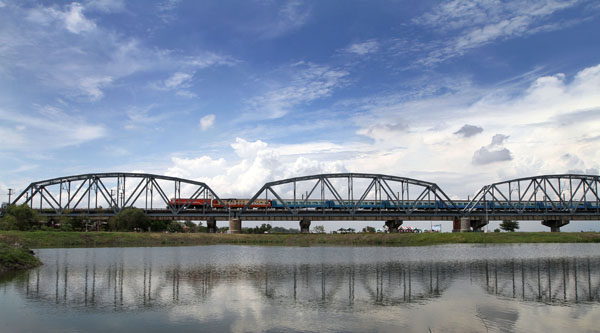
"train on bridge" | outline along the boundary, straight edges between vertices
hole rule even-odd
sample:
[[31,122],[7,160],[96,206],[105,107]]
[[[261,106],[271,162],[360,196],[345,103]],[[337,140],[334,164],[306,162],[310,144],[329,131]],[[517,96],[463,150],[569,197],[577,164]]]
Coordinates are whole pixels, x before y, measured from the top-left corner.
[[[269,208],[274,209],[296,208],[311,209],[342,209],[351,207],[363,210],[376,210],[381,209],[386,210],[409,209],[425,210],[446,209],[453,208],[452,203],[457,210],[462,210],[468,207],[480,210],[499,210],[516,209],[526,211],[555,210],[559,207],[565,207],[561,201],[534,201],[530,202],[506,201],[493,201],[474,203],[467,201],[454,201],[450,202],[440,201],[426,201],[403,200],[399,201],[387,200],[346,200],[342,201],[334,200],[296,200],[258,199],[251,202],[247,199],[224,199],[220,201],[216,199],[208,199],[170,198],[170,204],[175,208],[198,209],[214,208],[218,209],[229,208],[244,208],[247,204],[249,209]],[[578,210],[589,211],[600,209],[599,202],[573,202],[569,206]]]

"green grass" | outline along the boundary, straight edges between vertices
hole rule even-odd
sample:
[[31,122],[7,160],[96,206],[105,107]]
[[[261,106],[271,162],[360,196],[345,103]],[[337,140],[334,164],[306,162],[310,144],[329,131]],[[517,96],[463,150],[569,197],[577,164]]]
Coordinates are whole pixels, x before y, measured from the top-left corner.
[[21,246],[5,242],[0,239],[0,273],[31,268],[35,267],[40,265],[41,263],[38,258],[31,254],[28,249]]
[[434,233],[412,234],[267,234],[210,234],[196,233],[192,234],[176,233],[172,234],[158,233],[104,232],[65,232],[43,231],[22,232],[16,231],[0,231],[0,240],[9,243],[19,243],[31,248],[64,247],[107,247],[152,246],[200,245],[225,244],[245,244],[295,246],[327,245],[372,246],[419,246],[461,243],[581,243],[600,242],[600,233],[595,232],[559,233],[540,232],[488,233]]

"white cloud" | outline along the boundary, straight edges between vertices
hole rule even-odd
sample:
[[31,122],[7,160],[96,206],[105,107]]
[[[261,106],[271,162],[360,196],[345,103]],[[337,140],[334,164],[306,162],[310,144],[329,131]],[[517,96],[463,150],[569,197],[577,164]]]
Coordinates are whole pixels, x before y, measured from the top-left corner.
[[96,27],[95,23],[87,19],[83,14],[83,7],[81,4],[73,2],[70,6],[69,12],[64,14],[64,19],[66,27],[68,30],[74,33],[78,33],[90,31],[94,30]]
[[102,88],[108,85],[113,81],[111,77],[106,76],[104,77],[85,77],[80,80],[79,88],[83,91],[89,96],[92,101],[100,100],[104,95],[101,89]]
[[[322,173],[346,172],[343,164],[338,161],[332,161],[311,159],[306,156],[313,152],[314,145],[309,144],[304,147],[300,145],[291,146],[287,145],[271,146],[265,142],[259,140],[255,141],[248,141],[237,137],[235,141],[231,146],[237,156],[231,160],[219,159],[214,159],[208,156],[203,156],[195,158],[172,158],[172,166],[168,168],[167,173],[169,175],[199,180],[205,182],[221,197],[252,196],[265,182],[297,176]],[[299,152],[303,152],[303,156],[298,156],[289,153],[290,149]]]
[[233,66],[241,62],[237,59],[230,56],[209,52],[202,52],[201,54],[184,58],[183,63],[197,69],[202,69],[214,66]]
[[214,114],[209,114],[205,116],[203,116],[200,120],[200,127],[202,131],[205,131],[214,126],[215,116]]
[[558,25],[547,24],[546,19],[557,12],[578,5],[582,1],[554,1],[538,0],[516,1],[499,1],[477,0],[466,1],[456,0],[450,0],[442,3],[432,11],[414,19],[414,23],[432,28],[439,32],[443,37],[435,43],[429,45],[428,55],[418,61],[424,64],[434,64],[465,53],[470,50],[494,41],[523,36],[549,30],[561,29],[566,24]]
[[311,12],[310,7],[306,5],[306,3],[300,1],[292,0],[293,1],[288,1],[283,4],[276,15],[270,19],[268,23],[265,26],[261,27],[261,35],[265,38],[276,38],[289,32],[297,30],[305,24],[309,17]]
[[[237,64],[237,60],[229,56],[201,50],[194,55],[183,55],[175,50],[166,50],[144,45],[142,41],[105,27],[92,21],[85,16],[88,11],[99,10],[118,11],[119,1],[97,1],[85,4],[75,3],[61,7],[54,6],[27,8],[12,6],[8,9],[10,13],[4,16],[3,29],[0,29],[0,55],[6,61],[0,62],[0,72],[7,73],[16,78],[32,77],[33,85],[42,85],[44,90],[68,99],[83,96],[94,102],[104,98],[105,89],[134,74],[142,72],[153,73],[181,73],[192,76],[195,71],[213,66],[231,66]],[[188,90],[176,90],[177,95],[188,97],[195,95]],[[165,89],[165,81],[149,87]],[[173,76],[167,83],[175,84],[178,78]]]
[[472,163],[478,165],[488,164],[496,162],[509,161],[513,159],[510,151],[506,148],[500,147],[509,136],[501,134],[497,134],[492,137],[491,143],[486,147],[482,147],[473,154]]
[[133,106],[126,109],[125,113],[128,119],[128,120],[125,126],[126,129],[133,130],[146,127],[150,125],[158,124],[172,117],[176,113],[172,112],[152,112],[156,108],[155,104],[142,107],[138,106]]
[[92,21],[86,18],[83,12],[84,8],[80,3],[74,2],[68,6],[67,10],[62,11],[53,7],[39,7],[30,9],[27,15],[27,19],[35,23],[43,25],[47,25],[58,22],[64,26],[69,31],[75,34],[79,34],[85,32],[90,32],[96,30],[96,24]]
[[193,76],[193,74],[186,73],[180,72],[176,72],[164,82],[164,84],[165,88],[170,89],[178,88],[180,86],[184,83],[190,81]]
[[98,139],[107,135],[107,131],[103,125],[88,123],[85,119],[73,114],[68,114],[58,108],[50,106],[39,107],[38,115],[27,115],[0,109],[0,119],[5,125],[14,124],[15,130],[4,128],[2,129],[7,136],[2,136],[10,141],[11,145],[1,147],[1,149],[15,149],[33,151],[58,148],[78,145],[90,141]]
[[[375,150],[371,153],[363,153],[363,157],[344,161],[345,165],[351,169],[411,176],[440,183],[447,192],[467,195],[469,187],[474,191],[477,186],[494,181],[538,174],[566,173],[570,170],[594,170],[600,168],[600,141],[593,138],[600,130],[600,65],[586,68],[571,76],[560,74],[539,77],[522,85],[511,83],[505,87],[499,86],[489,89],[483,89],[467,84],[442,95],[398,97],[393,95],[351,101],[342,107],[361,111],[354,117],[358,133],[374,140]],[[471,133],[478,132],[478,136],[472,136],[467,140],[457,137],[457,130],[466,124],[479,124]],[[561,157],[566,153],[579,157],[580,163],[564,162]],[[485,128],[486,135],[478,129]]]
[[352,53],[359,55],[365,55],[371,53],[373,53],[377,51],[379,47],[379,43],[377,41],[373,40],[363,42],[359,43],[355,43],[347,47],[346,50],[347,52]]
[[301,63],[295,65],[284,86],[275,88],[259,96],[252,98],[247,103],[251,112],[258,114],[262,117],[273,119],[282,117],[289,112],[295,107],[322,98],[329,96],[337,89],[343,86],[345,82],[345,78],[349,73],[344,70],[338,70],[332,69],[327,66],[320,66],[312,64],[305,65]]

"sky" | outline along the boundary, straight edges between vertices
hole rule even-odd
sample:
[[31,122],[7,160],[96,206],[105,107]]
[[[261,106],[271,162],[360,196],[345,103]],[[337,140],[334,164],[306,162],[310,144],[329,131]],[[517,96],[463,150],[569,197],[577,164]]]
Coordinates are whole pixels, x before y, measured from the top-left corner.
[[435,182],[453,199],[474,195],[483,185],[519,177],[564,173],[599,174],[600,163],[600,2],[594,0],[348,1],[123,1],[119,0],[61,1],[0,0],[0,187],[0,201],[7,201],[9,187],[19,192],[31,182],[56,177],[95,172],[143,172],[204,181],[221,197],[250,197],[267,181],[320,173],[351,172],[380,173]]

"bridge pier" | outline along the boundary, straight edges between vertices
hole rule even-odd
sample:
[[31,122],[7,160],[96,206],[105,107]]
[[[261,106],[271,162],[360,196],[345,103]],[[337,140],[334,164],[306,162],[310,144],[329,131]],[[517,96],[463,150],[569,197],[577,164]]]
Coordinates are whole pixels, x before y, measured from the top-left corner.
[[543,225],[551,228],[551,232],[560,232],[560,228],[565,225],[569,224],[571,222],[567,219],[556,219],[552,220],[543,220],[542,223]]
[[217,225],[216,220],[215,218],[209,218],[206,220],[207,226],[207,232],[210,233],[216,233],[217,229]]
[[299,222],[300,226],[300,232],[303,233],[310,233],[310,229],[311,221],[308,219],[304,218]]
[[401,220],[386,220],[385,224],[388,228],[388,231],[391,233],[397,233],[398,231],[398,227],[400,227],[403,223],[403,221]]
[[242,223],[241,219],[237,218],[230,218],[229,223],[229,233],[233,234],[237,234],[241,233],[241,227]]
[[460,220],[460,228],[459,232],[467,232],[471,231],[471,218],[469,217],[461,217]]
[[477,232],[483,231],[482,230],[482,228],[488,224],[489,224],[489,221],[482,219],[484,218],[480,218],[478,219],[471,219],[470,221],[470,225],[472,229],[472,231]]
[[460,218],[455,218],[453,221],[453,232],[464,232],[477,231],[481,231],[483,227],[490,222],[485,220],[482,218],[462,217]]

